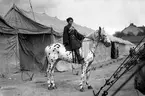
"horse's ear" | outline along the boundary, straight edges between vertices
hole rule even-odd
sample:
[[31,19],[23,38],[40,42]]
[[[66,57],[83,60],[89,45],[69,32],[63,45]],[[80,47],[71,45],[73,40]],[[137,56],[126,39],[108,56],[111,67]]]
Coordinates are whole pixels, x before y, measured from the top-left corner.
[[101,32],[101,27],[99,25],[99,29]]
[[101,28],[100,26],[98,32],[99,36],[101,36]]

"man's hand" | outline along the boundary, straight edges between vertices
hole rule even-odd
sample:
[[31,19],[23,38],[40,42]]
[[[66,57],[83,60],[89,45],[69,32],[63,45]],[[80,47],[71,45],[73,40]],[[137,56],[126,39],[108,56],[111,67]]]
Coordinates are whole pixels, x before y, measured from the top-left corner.
[[74,30],[76,29],[72,26],[71,25],[70,30]]
[[83,35],[85,39],[86,37],[87,39],[86,35]]
[[66,46],[70,44],[67,42],[64,43],[65,47]]

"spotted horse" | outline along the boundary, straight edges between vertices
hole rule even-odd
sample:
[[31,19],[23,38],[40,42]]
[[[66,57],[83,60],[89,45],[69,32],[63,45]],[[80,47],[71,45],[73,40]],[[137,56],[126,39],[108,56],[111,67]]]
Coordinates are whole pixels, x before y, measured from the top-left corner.
[[[103,28],[102,27],[101,31],[97,30],[96,31],[91,33],[90,35],[86,36],[84,40],[83,41],[82,46],[82,50],[81,52],[83,53],[83,57],[85,62],[81,65],[81,78],[79,86],[79,90],[82,91],[84,91],[84,86],[87,85],[88,89],[92,89],[92,87],[89,83],[88,81],[90,74],[90,70],[88,70],[92,67],[90,66],[94,60],[95,54],[95,50],[97,47],[99,43],[100,42],[101,42],[107,47],[109,47],[111,44],[111,42],[108,36],[105,32]],[[47,81],[48,85],[48,89],[52,89],[56,88],[56,86],[54,80],[54,70],[58,62],[61,60],[69,62],[73,62],[72,53],[71,51],[66,51],[66,50],[63,44],[59,43],[55,43],[51,45],[46,47],[45,50],[47,60],[49,64],[48,63],[47,74],[48,72],[47,76],[48,80]]]

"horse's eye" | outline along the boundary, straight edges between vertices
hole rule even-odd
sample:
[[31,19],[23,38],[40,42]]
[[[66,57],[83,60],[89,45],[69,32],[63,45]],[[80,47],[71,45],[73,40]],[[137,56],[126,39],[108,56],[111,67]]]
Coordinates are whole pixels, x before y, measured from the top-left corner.
[[106,37],[104,34],[103,37]]

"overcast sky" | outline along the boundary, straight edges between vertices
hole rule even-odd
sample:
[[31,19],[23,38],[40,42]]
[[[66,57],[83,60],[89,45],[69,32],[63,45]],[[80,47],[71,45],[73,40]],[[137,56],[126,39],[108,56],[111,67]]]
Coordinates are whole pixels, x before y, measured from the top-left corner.
[[[64,20],[68,17],[72,17],[74,18],[74,22],[83,26],[87,26],[88,27],[96,30],[100,26],[104,27],[106,31],[110,34],[112,34],[116,31],[120,31],[122,30],[132,22],[137,25],[140,26],[144,25],[145,23],[145,0],[31,0],[34,12],[44,12],[51,16],[57,16],[59,19]],[[0,0],[0,14],[4,14],[9,8],[12,4],[14,2],[20,7],[26,10],[30,10],[29,0]]]

